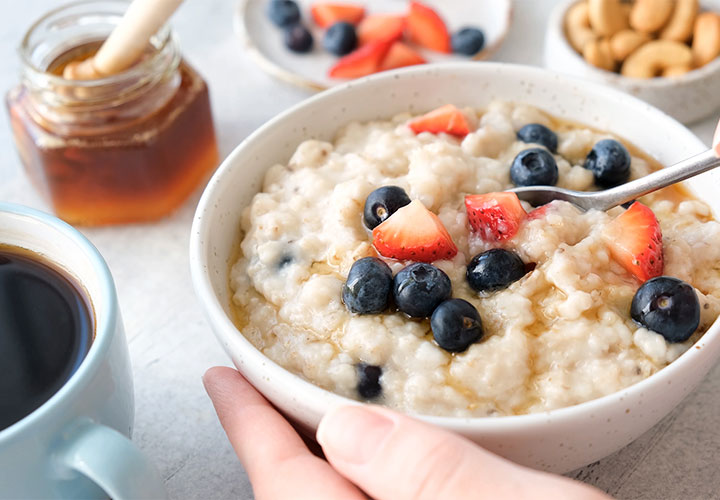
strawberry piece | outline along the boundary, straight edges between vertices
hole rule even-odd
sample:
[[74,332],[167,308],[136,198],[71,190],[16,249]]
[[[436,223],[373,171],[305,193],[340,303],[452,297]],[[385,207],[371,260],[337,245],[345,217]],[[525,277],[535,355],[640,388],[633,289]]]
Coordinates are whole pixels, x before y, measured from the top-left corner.
[[478,195],[466,195],[465,202],[469,222],[474,231],[487,241],[502,241],[512,238],[517,232],[521,223],[527,215],[516,194],[509,192],[496,192]]
[[328,76],[335,78],[356,78],[368,75],[379,71],[381,63],[390,49],[390,42],[382,42],[378,41],[369,43],[339,59],[333,67],[329,71]]
[[391,46],[391,42],[382,42],[378,41],[368,43],[343,57],[338,60],[329,71],[328,76],[335,78],[356,78],[368,75],[379,71],[381,63],[387,54]]
[[363,45],[372,41],[395,41],[401,39],[405,28],[405,17],[400,15],[380,14],[374,14],[366,17],[361,21],[357,28],[358,44]]
[[529,220],[533,220],[541,218],[545,216],[550,205],[551,204],[545,204],[535,208],[526,214]]
[[662,235],[658,221],[651,209],[636,201],[627,210],[606,226],[603,236],[613,258],[629,272],[643,282],[654,277],[662,275],[663,267]]
[[353,24],[358,24],[364,16],[365,10],[363,6],[351,4],[327,3],[317,3],[312,5],[311,10],[311,14],[316,24],[323,28],[326,28],[340,21],[344,21]]
[[470,132],[470,127],[465,116],[459,109],[452,105],[448,104],[410,121],[407,125],[417,134],[421,132],[442,133],[442,132],[461,137],[463,137]]
[[400,260],[409,260],[421,262],[431,262],[443,259],[449,259],[457,255],[457,248],[442,223],[436,215],[428,210],[420,201],[416,200],[401,208],[373,230],[373,244],[378,252],[383,256]]
[[409,37],[411,41],[423,47],[442,53],[451,53],[451,40],[446,25],[440,16],[431,8],[418,2],[410,2],[410,10],[407,19],[407,25]]
[[394,42],[389,51],[383,60],[380,67],[380,71],[382,71],[419,64],[423,64],[427,62],[422,56],[409,46],[401,42]]

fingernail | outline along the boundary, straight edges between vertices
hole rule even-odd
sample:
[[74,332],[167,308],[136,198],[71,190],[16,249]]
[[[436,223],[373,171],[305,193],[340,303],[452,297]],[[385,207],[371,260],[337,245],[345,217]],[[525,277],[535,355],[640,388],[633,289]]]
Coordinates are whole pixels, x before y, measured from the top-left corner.
[[359,406],[344,406],[332,410],[325,415],[318,428],[317,439],[328,457],[359,465],[366,463],[372,459],[393,430],[395,424],[390,418],[369,409]]

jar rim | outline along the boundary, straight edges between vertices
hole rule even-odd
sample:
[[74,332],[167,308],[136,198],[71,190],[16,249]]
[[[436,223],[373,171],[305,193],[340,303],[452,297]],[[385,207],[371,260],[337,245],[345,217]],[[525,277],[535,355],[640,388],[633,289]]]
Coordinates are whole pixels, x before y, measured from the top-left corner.
[[163,57],[164,49],[173,42],[172,31],[167,23],[152,36],[160,42],[155,48],[153,55],[117,74],[89,80],[72,80],[50,73],[45,69],[38,67],[32,59],[31,54],[31,38],[44,22],[69,9],[101,3],[106,4],[111,3],[128,6],[131,0],[77,0],[62,5],[47,12],[30,25],[25,33],[18,48],[19,55],[25,71],[30,74],[32,78],[42,78],[47,82],[60,86],[69,86],[92,88],[116,83],[120,80],[140,78],[153,70],[159,60]]

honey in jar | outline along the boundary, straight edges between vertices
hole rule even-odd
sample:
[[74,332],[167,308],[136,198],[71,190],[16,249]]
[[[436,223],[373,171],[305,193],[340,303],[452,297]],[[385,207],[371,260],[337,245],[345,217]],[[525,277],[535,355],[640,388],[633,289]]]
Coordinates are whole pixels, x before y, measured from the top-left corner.
[[217,166],[218,156],[207,86],[200,75],[182,59],[170,30],[164,27],[151,40],[141,60],[123,73],[94,80],[67,80],[61,76],[67,63],[91,57],[121,18],[128,4],[123,1],[93,1],[72,4],[49,13],[29,29],[20,48],[23,66],[21,83],[7,94],[7,104],[18,152],[32,182],[45,196],[59,217],[73,224],[98,225],[154,220],[174,211]]

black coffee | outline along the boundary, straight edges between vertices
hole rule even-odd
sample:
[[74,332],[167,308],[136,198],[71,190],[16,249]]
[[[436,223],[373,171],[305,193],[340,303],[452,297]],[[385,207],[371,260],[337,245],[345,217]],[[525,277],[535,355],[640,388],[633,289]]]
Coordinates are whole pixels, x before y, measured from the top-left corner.
[[87,353],[93,338],[93,321],[88,299],[83,291],[66,275],[34,253],[14,247],[0,245],[0,431],[20,420],[35,410],[57,392],[77,369]]

